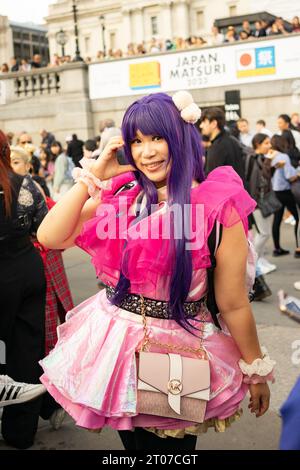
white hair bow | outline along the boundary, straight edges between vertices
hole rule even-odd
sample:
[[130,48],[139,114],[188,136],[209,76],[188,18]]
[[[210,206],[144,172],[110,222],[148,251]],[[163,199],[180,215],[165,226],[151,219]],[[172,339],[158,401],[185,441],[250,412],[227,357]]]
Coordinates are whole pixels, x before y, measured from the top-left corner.
[[178,91],[173,95],[172,99],[175,105],[180,112],[182,119],[188,123],[194,124],[200,119],[201,115],[201,110],[194,101],[192,95],[187,91]]

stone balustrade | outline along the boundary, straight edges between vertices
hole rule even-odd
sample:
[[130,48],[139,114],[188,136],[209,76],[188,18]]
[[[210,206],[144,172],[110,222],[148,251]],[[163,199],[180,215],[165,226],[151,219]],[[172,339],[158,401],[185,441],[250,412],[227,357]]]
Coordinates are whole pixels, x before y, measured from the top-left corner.
[[[16,133],[26,130],[32,135],[35,143],[40,142],[39,129],[44,128],[54,133],[57,139],[63,142],[66,136],[75,133],[83,140],[99,134],[99,121],[110,117],[120,126],[125,109],[138,97],[127,84],[128,94],[119,86],[119,78],[127,76],[130,64],[146,60],[150,62],[163,60],[168,64],[172,61],[186,74],[188,68],[194,71],[194,58],[199,57],[200,68],[205,57],[213,52],[214,48],[205,47],[198,50],[165,53],[156,57],[151,55],[141,58],[124,59],[113,61],[107,61],[89,66],[81,62],[65,64],[59,67],[36,69],[26,73],[10,73],[0,75],[0,128],[5,132],[12,131]],[[228,75],[224,74],[224,80],[217,86],[212,84],[212,79],[208,77],[206,86],[193,87],[192,91],[195,101],[203,108],[211,106],[225,106],[225,91],[240,90],[242,115],[248,119],[253,130],[258,119],[266,119],[268,128],[275,132],[277,116],[282,113],[290,114],[298,110],[300,97],[300,83],[297,73],[298,68],[293,65],[293,69],[281,77],[270,75],[267,81],[261,81],[260,76],[249,83],[241,81],[233,84],[225,83]],[[285,48],[281,47],[287,41],[299,43],[300,35],[294,35],[288,38],[267,38],[258,42],[253,41],[245,43],[245,47],[252,48],[254,53],[257,48],[264,54],[262,58],[268,59],[266,46],[274,45],[276,56],[276,72],[283,74],[286,67],[282,66],[283,60],[291,69],[290,62],[297,64],[300,60],[300,54],[295,47]],[[235,60],[226,61],[226,55],[237,45],[217,46],[218,53],[224,63],[235,66]],[[149,90],[144,89],[141,93],[147,94]],[[114,85],[113,95],[109,93]],[[175,79],[182,80],[181,75]]]
[[58,71],[51,71],[47,70],[47,72],[42,72],[27,74],[18,74],[18,77],[14,78],[15,93],[18,97],[29,96],[34,96],[38,94],[45,94],[58,93],[60,89],[60,75]]
[[5,131],[20,132],[24,130],[32,134],[34,142],[39,142],[40,138],[38,134],[41,128],[46,128],[54,132],[56,138],[64,142],[66,135],[76,133],[84,139],[94,134],[89,94],[88,79],[88,66],[84,63],[70,63],[59,67],[34,69],[28,72],[17,72],[0,75],[0,128]]

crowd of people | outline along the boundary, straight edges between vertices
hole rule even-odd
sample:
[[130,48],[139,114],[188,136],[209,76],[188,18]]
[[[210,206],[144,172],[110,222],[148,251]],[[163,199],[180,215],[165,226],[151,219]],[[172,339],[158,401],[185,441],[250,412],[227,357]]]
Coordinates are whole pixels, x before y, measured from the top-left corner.
[[[88,64],[98,61],[119,59],[128,57],[141,56],[147,54],[156,54],[164,52],[179,50],[187,50],[204,46],[212,46],[240,41],[246,41],[265,37],[281,35],[287,35],[300,32],[300,21],[298,16],[295,16],[290,23],[285,22],[282,17],[278,17],[274,20],[270,22],[261,19],[256,21],[252,27],[248,20],[244,20],[240,28],[229,26],[221,30],[215,25],[212,26],[211,32],[202,36],[191,36],[187,38],[178,37],[164,41],[154,37],[148,42],[144,41],[138,44],[133,43],[129,43],[126,50],[119,49],[109,49],[105,55],[102,49],[98,51],[96,57],[87,56],[83,60]],[[4,74],[10,72],[25,72],[43,67],[55,67],[73,62],[70,55],[61,56],[55,53],[49,63],[37,53],[30,59],[26,58],[21,59],[13,57],[9,63],[3,63],[0,70],[0,73]]]
[[[222,109],[215,108],[205,112],[199,124],[206,152],[206,168],[209,173],[218,165],[231,165],[242,178],[248,191],[258,204],[257,208],[249,219],[249,223],[255,233],[254,244],[258,257],[256,269],[257,273],[254,289],[254,300],[261,300],[272,293],[263,276],[275,270],[277,266],[265,258],[266,243],[272,235],[274,247],[272,255],[276,257],[290,254],[288,250],[282,248],[280,241],[280,227],[285,213],[285,221],[294,225],[295,241],[295,258],[300,258],[300,247],[298,237],[298,232],[300,200],[297,190],[300,179],[300,120],[299,113],[294,113],[290,116],[282,113],[278,118],[277,123],[278,128],[276,133],[271,132],[266,126],[266,122],[260,118],[257,122],[255,131],[250,129],[248,119],[241,118],[225,131],[225,118]],[[299,283],[295,283],[296,289]],[[268,202],[270,207],[266,208]]]
[[41,140],[39,144],[33,141],[32,136],[28,133],[24,131],[16,135],[10,131],[6,134],[11,147],[12,165],[16,170],[21,160],[30,168],[30,172],[43,190],[46,196],[51,197],[56,203],[74,184],[72,172],[75,167],[80,167],[80,160],[83,158],[96,158],[103,149],[109,139],[114,136],[120,135],[121,131],[112,119],[107,119],[99,123],[99,135],[84,141],[78,138],[76,134],[66,136],[64,142],[58,141],[52,133],[44,129],[40,131]]
[[[264,181],[265,187],[264,191],[268,192],[272,189],[281,203],[280,210],[265,220],[258,208],[251,223],[258,232],[254,242],[259,255],[258,266],[258,272],[263,275],[273,271],[277,267],[265,259],[264,254],[265,246],[272,233],[274,245],[273,257],[288,254],[287,250],[282,248],[280,242],[280,226],[283,219],[295,227],[295,257],[300,257],[300,249],[298,239],[298,225],[299,221],[297,207],[298,199],[295,203],[296,191],[292,192],[292,188],[297,187],[300,156],[300,118],[299,113],[294,113],[290,116],[283,114],[278,117],[276,133],[270,131],[263,119],[257,119],[255,130],[250,129],[248,120],[242,117],[225,131],[225,119],[223,111],[215,109],[216,116],[213,111],[208,111],[207,115],[220,126],[217,142],[205,130],[203,117],[198,126],[206,153],[206,170],[210,171],[221,163],[226,164],[235,159],[234,168],[247,184],[252,197],[259,202],[261,188],[255,178],[261,177]],[[72,172],[75,167],[80,167],[80,161],[83,157],[96,158],[103,150],[110,138],[120,135],[121,131],[110,118],[100,124],[100,135],[84,142],[74,134],[66,137],[63,143],[56,140],[54,135],[45,130],[41,131],[41,144],[35,146],[30,135],[24,132],[14,137],[12,133],[6,134],[11,145],[12,165],[17,171],[21,158],[28,167],[33,177],[38,183],[47,197],[51,197],[56,203],[74,184]],[[261,276],[258,275],[256,300],[271,294],[271,290],[267,287]],[[257,169],[262,159],[264,171],[262,176]],[[221,139],[224,131],[226,138]],[[265,165],[269,166],[268,170],[264,169]],[[288,182],[285,175],[289,175]],[[277,168],[273,167],[276,161]],[[237,141],[240,147],[236,146]]]
[[[280,226],[286,209],[294,227],[295,243],[294,258],[300,258],[298,234],[300,199],[294,188],[300,181],[300,115],[278,115],[276,134],[270,131],[263,119],[257,120],[255,133],[243,117],[228,127],[222,108],[210,108],[201,113],[189,94],[181,94],[177,100],[159,92],[133,104],[125,114],[121,131],[110,118],[102,122],[99,129],[101,136],[82,142],[75,133],[60,143],[50,131],[40,131],[41,142],[36,146],[28,132],[0,134],[1,205],[0,220],[0,283],[4,313],[0,318],[0,338],[7,346],[7,366],[0,368],[0,387],[2,404],[19,404],[5,407],[2,420],[2,435],[7,443],[18,448],[29,448],[33,443],[39,416],[49,419],[55,429],[60,426],[66,409],[80,426],[96,430],[108,425],[118,430],[125,448],[129,450],[167,448],[194,449],[202,427],[191,422],[134,414],[133,399],[129,400],[127,393],[136,394],[131,360],[143,335],[139,296],[145,304],[146,318],[151,317],[151,327],[160,341],[165,340],[171,328],[179,347],[184,338],[191,349],[197,347],[196,335],[190,335],[193,317],[186,323],[185,307],[200,309],[197,302],[205,293],[206,283],[198,280],[206,273],[208,254],[203,244],[192,264],[184,245],[166,248],[148,239],[141,244],[130,236],[130,226],[127,241],[99,238],[97,225],[102,216],[98,209],[97,190],[103,190],[103,201],[114,205],[120,192],[128,199],[129,215],[133,203],[138,221],[142,220],[141,211],[147,209],[146,193],[153,203],[163,204],[167,197],[166,184],[170,185],[173,201],[186,202],[186,178],[189,173],[193,204],[198,200],[208,209],[202,235],[209,244],[209,227],[223,226],[215,243],[216,271],[214,290],[208,280],[209,293],[215,291],[216,298],[210,305],[208,296],[205,300],[208,310],[201,307],[201,322],[208,327],[202,341],[209,352],[213,392],[219,400],[208,402],[206,420],[218,430],[239,416],[238,406],[249,388],[251,394],[250,409],[258,417],[266,412],[269,402],[268,380],[273,380],[273,361],[266,359],[268,371],[256,380],[247,371],[248,364],[266,360],[260,348],[241,274],[249,254],[245,247],[245,236],[252,237],[258,260],[255,267],[254,300],[259,301],[272,294],[264,276],[277,268],[265,257],[266,244],[272,233],[274,246],[273,257],[290,254],[280,243]],[[74,309],[60,251],[75,244],[90,254],[103,289],[95,296]],[[137,262],[129,265],[123,255],[124,245],[127,255],[143,259],[149,269],[138,270]],[[84,169],[74,184],[74,169],[81,166],[82,158],[93,163],[92,173]],[[224,378],[229,368],[233,378],[227,390],[219,371],[225,363]],[[170,281],[171,251],[178,274]],[[167,180],[169,169],[168,151],[172,155],[173,171]],[[44,368],[43,388],[36,388],[42,373],[40,365]],[[151,195],[149,182],[154,183],[158,197]],[[123,370],[118,379],[111,380],[115,370]],[[101,183],[115,176],[109,188]],[[139,175],[135,185],[129,170]],[[81,368],[83,357],[88,358],[88,365]],[[228,328],[232,337],[223,334],[223,328]],[[105,367],[106,380],[98,371]],[[164,306],[170,297],[170,311]],[[91,340],[94,331],[101,336]],[[181,165],[184,154],[188,164]],[[224,355],[221,362],[218,358],[221,350]],[[130,281],[134,290],[129,295]],[[143,199],[138,197],[141,186]],[[26,404],[30,396],[36,399]],[[116,217],[126,216],[121,211]],[[17,396],[23,390],[24,398]],[[66,312],[71,312],[66,322]]]

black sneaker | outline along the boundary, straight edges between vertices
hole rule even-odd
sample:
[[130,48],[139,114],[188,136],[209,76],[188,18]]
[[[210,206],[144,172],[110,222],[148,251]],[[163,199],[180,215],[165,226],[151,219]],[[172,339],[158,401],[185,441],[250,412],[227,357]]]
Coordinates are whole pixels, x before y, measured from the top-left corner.
[[17,404],[29,401],[34,399],[40,395],[46,392],[46,388],[41,384],[30,384],[18,382],[14,381],[13,379],[6,375],[0,375],[0,407],[1,407],[13,404]]
[[279,249],[277,249],[273,250],[273,256],[276,257],[287,255],[291,252],[287,251],[289,250],[285,250],[281,248]]
[[266,298],[267,297],[272,295],[272,293],[270,289],[266,283],[263,277],[264,276],[259,276],[255,278],[255,282],[253,287],[254,293],[253,301],[260,301]]

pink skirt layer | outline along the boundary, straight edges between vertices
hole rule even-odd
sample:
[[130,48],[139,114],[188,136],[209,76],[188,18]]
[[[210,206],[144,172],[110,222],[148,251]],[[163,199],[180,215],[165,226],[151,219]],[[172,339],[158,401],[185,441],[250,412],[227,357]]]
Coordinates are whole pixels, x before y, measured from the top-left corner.
[[[99,429],[107,426],[119,430],[129,430],[135,427],[154,427],[160,429],[182,429],[195,424],[186,421],[136,414],[137,378],[135,353],[143,338],[143,328],[141,316],[124,310],[110,304],[106,297],[105,291],[101,291],[72,310],[67,316],[67,322],[58,327],[58,342],[49,355],[40,362],[44,371],[41,380],[55,400],[71,415],[79,426],[90,429]],[[206,420],[213,418],[225,419],[233,415],[238,409],[249,388],[242,381],[243,377],[238,365],[240,353],[233,340],[229,335],[216,329],[211,321],[210,313],[202,312],[206,318],[203,344],[210,360],[211,380],[211,392],[205,415]],[[147,318],[147,322],[156,341],[195,348],[199,348],[199,339],[184,330],[173,320]],[[164,352],[156,347],[153,351]]]

